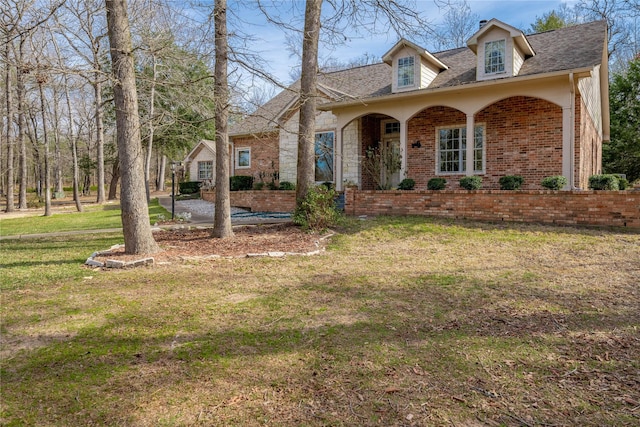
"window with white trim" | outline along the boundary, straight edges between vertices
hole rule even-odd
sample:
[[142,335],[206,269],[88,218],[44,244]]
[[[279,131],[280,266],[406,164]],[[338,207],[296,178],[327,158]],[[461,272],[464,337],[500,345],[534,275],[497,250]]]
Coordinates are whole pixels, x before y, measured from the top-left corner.
[[[466,172],[466,126],[441,128],[437,129],[438,147],[438,172],[441,174],[457,174]],[[483,173],[485,156],[484,151],[484,125],[475,125],[474,140],[474,173]]]
[[414,86],[415,69],[414,64],[414,58],[413,56],[398,58],[398,77],[397,86],[401,88],[402,87]]
[[213,179],[213,161],[197,161],[197,173],[198,181],[210,180]]
[[485,43],[485,74],[493,74],[505,72],[505,58],[506,40],[489,41]]
[[385,135],[394,134],[400,133],[400,123],[397,121],[388,121],[384,123],[384,131]]
[[328,132],[319,132],[315,134],[315,182],[334,182],[334,134],[333,130]]
[[236,148],[236,154],[235,158],[236,160],[235,167],[239,169],[247,168],[251,168],[251,148]]

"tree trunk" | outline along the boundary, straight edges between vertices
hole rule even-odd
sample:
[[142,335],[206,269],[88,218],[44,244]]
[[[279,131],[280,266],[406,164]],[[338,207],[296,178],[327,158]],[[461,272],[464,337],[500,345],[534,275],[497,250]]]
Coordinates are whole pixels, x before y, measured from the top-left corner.
[[318,63],[318,49],[322,0],[306,0],[305,21],[303,40],[303,49],[301,73],[300,106],[300,113],[298,143],[296,197],[298,205],[305,198],[310,188],[315,184],[315,123]]
[[11,81],[10,52],[10,44],[6,43],[4,52],[6,61],[5,87],[7,119],[6,133],[7,149],[7,162],[6,169],[7,173],[6,200],[6,212],[12,212],[15,210],[14,197],[14,143],[12,136],[13,120],[14,113],[12,100],[13,94],[11,88]]
[[102,91],[102,85],[100,82],[100,76],[99,72],[95,72],[95,82],[94,86],[96,125],[97,161],[97,203],[102,205],[105,201],[105,177],[104,154],[104,127],[103,120]]
[[65,88],[65,96],[68,113],[70,147],[72,156],[73,172],[73,198],[78,212],[83,212],[83,207],[80,199],[79,188],[79,172],[78,159],[77,142],[74,135],[73,118],[73,113],[71,105],[69,90],[69,82],[68,75],[64,74]]
[[18,119],[18,128],[17,141],[19,153],[19,169],[18,173],[19,177],[19,209],[28,209],[27,198],[27,179],[28,175],[27,164],[27,154],[25,136],[26,129],[25,108],[25,88],[23,71],[21,66],[23,59],[23,50],[24,40],[22,37],[19,44],[18,55],[16,62],[18,66],[16,70],[16,95]]
[[147,149],[145,161],[145,186],[147,201],[150,202],[150,172],[153,148],[154,126],[153,120],[154,120],[155,89],[157,76],[157,61],[155,53],[152,56],[153,65],[152,66],[152,79],[150,91],[149,112],[149,132]]
[[59,105],[57,101],[59,97],[57,85],[54,85],[53,94],[53,100],[54,98],[53,107],[54,147],[54,184],[56,193],[60,193],[64,191],[62,156],[60,146],[60,130],[59,126],[60,120],[60,116]]
[[233,236],[230,214],[229,175],[229,148],[227,127],[228,123],[228,104],[229,100],[228,77],[228,47],[226,13],[227,4],[226,0],[216,0],[214,8],[215,43],[215,67],[214,71],[215,79],[214,87],[215,97],[216,156],[216,188],[214,222],[212,236],[218,238],[227,238]]
[[108,200],[117,200],[117,188],[120,175],[119,159],[116,155],[113,166],[112,171],[112,176],[109,188]]
[[106,0],[108,34],[114,79],[114,96],[116,116],[118,156],[121,163],[121,205],[125,252],[131,254],[153,253],[159,250],[152,234],[145,195],[143,160],[143,151],[140,139],[140,131],[138,115],[138,107],[133,56],[126,0]]
[[45,211],[44,216],[52,216],[51,205],[51,177],[49,153],[49,145],[45,102],[43,85],[46,78],[43,76],[37,76],[38,84],[42,117],[43,138],[44,144],[44,175],[45,197]]
[[156,182],[156,191],[165,191],[165,178],[167,158],[166,155],[161,155],[161,158],[160,158],[158,170]]

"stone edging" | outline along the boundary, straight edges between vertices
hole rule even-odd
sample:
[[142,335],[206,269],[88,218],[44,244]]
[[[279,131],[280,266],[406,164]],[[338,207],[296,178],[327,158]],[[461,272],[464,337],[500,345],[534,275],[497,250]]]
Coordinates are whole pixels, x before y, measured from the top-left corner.
[[[155,263],[154,257],[149,257],[127,262],[125,261],[111,260],[107,259],[104,263],[94,259],[98,256],[109,256],[116,250],[124,248],[124,244],[115,244],[110,249],[103,251],[97,251],[91,254],[83,264],[89,267],[102,268],[115,268],[119,269],[132,268],[149,265],[153,266]],[[279,258],[283,258],[287,256],[311,256],[321,254],[326,250],[323,248],[313,251],[307,252],[283,252],[277,251],[258,253],[249,253],[245,255],[233,256],[210,255],[198,256],[188,256],[178,257],[183,261],[193,261],[217,259],[228,259],[251,258],[266,257]],[[326,240],[336,234],[332,232],[324,236],[321,236],[316,244],[318,245],[319,241]]]
[[114,254],[114,250],[124,248],[124,244],[115,244],[110,249],[103,251],[97,251],[91,254],[89,258],[85,261],[85,265],[92,267],[107,268],[117,268],[121,269],[126,268],[132,268],[147,265],[154,265],[154,258],[152,257],[143,258],[138,260],[130,261],[107,260],[103,263],[95,260],[95,257],[100,256],[108,256]]

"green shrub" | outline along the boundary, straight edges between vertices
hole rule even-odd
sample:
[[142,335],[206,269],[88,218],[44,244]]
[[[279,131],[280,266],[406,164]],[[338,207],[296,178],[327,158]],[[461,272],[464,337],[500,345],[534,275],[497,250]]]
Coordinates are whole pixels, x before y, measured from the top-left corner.
[[468,190],[477,190],[481,188],[482,184],[482,178],[479,176],[466,176],[462,178],[461,178],[459,183],[461,188]]
[[202,183],[197,181],[188,181],[186,182],[180,182],[179,185],[179,192],[182,194],[193,194],[198,192]]
[[619,190],[619,176],[612,174],[603,174],[599,175],[593,175],[589,177],[589,188],[595,190],[606,190],[615,191]]
[[253,185],[254,190],[263,190],[264,186],[265,188],[265,183],[263,182],[258,182]]
[[618,179],[619,190],[625,190],[630,186],[629,182],[624,174],[617,174],[615,175],[619,178]]
[[334,185],[333,182],[326,181],[319,185],[326,187],[325,188],[332,190],[334,189]]
[[523,177],[516,175],[507,175],[509,176],[504,176],[499,179],[500,189],[503,190],[515,190],[519,189],[522,185],[524,181]]
[[415,187],[415,180],[410,178],[405,178],[399,183],[398,188],[400,190],[413,190]]
[[278,190],[279,188],[277,184],[276,186],[276,183],[272,181],[272,182],[267,183],[267,188],[270,190]]
[[549,176],[544,178],[541,182],[541,186],[547,189],[552,190],[560,190],[568,183],[567,178],[561,175],[557,175],[555,176]]
[[280,182],[279,189],[282,190],[295,190],[296,188],[295,184],[292,183],[288,181],[282,181],[284,182]]
[[442,178],[433,178],[428,181],[427,185],[427,189],[432,190],[443,190],[446,186],[446,179]]
[[241,176],[232,176],[228,179],[230,179],[230,191],[245,191],[253,189],[253,176],[245,176],[239,175]]
[[307,230],[318,231],[322,231],[333,225],[335,225],[339,218],[339,213],[336,208],[335,201],[336,192],[323,185],[310,188],[305,198],[299,203],[294,212],[293,217],[293,222],[298,225]]

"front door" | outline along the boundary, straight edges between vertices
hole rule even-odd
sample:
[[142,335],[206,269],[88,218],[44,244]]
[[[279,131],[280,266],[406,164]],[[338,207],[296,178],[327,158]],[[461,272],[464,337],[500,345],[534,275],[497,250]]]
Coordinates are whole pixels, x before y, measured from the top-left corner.
[[400,182],[401,158],[400,142],[399,137],[388,137],[382,140],[381,155],[382,164],[381,167],[381,187],[384,189],[396,188]]

